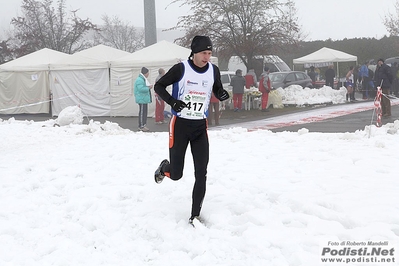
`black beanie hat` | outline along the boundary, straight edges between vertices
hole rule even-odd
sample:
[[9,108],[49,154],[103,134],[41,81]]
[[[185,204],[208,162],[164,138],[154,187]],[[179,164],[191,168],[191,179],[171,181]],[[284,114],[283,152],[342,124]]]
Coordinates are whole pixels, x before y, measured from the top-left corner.
[[142,67],[141,72],[142,74],[146,74],[150,71],[145,67]]
[[194,37],[192,41],[191,46],[192,53],[198,53],[202,51],[208,50],[212,51],[212,43],[209,37],[207,36],[198,36],[198,35]]

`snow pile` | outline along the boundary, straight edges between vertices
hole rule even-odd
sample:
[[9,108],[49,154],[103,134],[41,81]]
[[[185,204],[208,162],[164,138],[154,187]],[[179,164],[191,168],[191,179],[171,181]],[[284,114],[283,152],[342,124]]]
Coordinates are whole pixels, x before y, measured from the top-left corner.
[[84,116],[82,110],[77,106],[68,106],[60,112],[58,117],[55,121],[56,125],[63,126],[73,124],[82,124],[83,122],[83,118]]
[[346,95],[347,91],[345,87],[341,87],[339,90],[335,90],[328,86],[324,86],[319,89],[303,88],[298,85],[292,85],[285,88],[279,88],[276,90],[281,96],[283,105],[292,105],[301,106],[319,104],[330,103],[337,104],[341,103],[345,103],[346,99]]

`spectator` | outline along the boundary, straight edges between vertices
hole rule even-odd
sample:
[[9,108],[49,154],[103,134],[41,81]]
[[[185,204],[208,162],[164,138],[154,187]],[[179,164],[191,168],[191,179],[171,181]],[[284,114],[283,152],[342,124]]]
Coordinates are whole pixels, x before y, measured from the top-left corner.
[[369,80],[370,82],[369,74],[369,70],[368,65],[369,67],[369,61],[366,61],[361,67],[359,71],[359,77],[361,81],[362,87],[363,99],[365,100],[369,98]]
[[398,76],[399,70],[397,61],[396,63],[395,61],[391,67],[392,71],[393,81],[391,90],[391,94],[393,95],[397,95],[398,93],[398,89],[399,85],[398,80]]
[[374,74],[373,69],[372,71],[369,67],[368,73],[369,71],[368,77],[369,75],[369,81],[368,85],[369,91],[369,98],[373,99],[374,97],[375,99],[376,93],[374,82]]
[[361,65],[358,65],[354,67],[353,75],[354,77],[354,83],[353,81],[354,85],[354,91],[359,91],[363,90],[361,88],[361,84],[360,80],[361,82],[359,75]]
[[246,80],[245,87],[248,89],[252,86],[256,88],[258,87],[257,83],[257,79],[256,74],[254,70],[255,69],[249,69],[249,70],[245,76],[245,82]]
[[345,87],[347,88],[346,100],[350,102],[352,102],[356,101],[355,97],[354,96],[354,88],[353,90],[354,84],[354,77],[353,73],[354,69],[353,66],[350,66],[350,68],[347,74],[346,75]]
[[[165,123],[164,119],[164,115],[165,103],[160,96],[156,93],[155,94],[155,120],[156,124],[161,124]],[[158,75],[155,81],[156,82],[165,74],[165,70],[162,68],[161,67],[158,71]]]
[[316,67],[315,70],[316,76],[316,80],[319,80],[321,77],[320,73],[320,69]]
[[383,117],[390,117],[391,115],[391,106],[390,99],[386,96],[389,95],[391,86],[393,81],[393,78],[391,70],[389,66],[385,64],[383,59],[379,59],[377,63],[377,66],[375,74],[375,86],[380,86],[382,90],[383,95],[382,96],[381,102],[382,114]]
[[314,66],[311,66],[310,69],[308,76],[309,74],[309,76],[312,80],[313,86],[315,83],[317,74],[316,74]]
[[333,70],[334,66],[332,63],[328,68],[325,73],[325,78],[326,82],[325,85],[328,86],[329,86],[334,89],[334,79],[336,74],[335,73],[334,68]]
[[151,91],[150,91],[153,86],[149,83],[147,79],[149,75],[149,71],[146,67],[142,67],[141,72],[135,81],[134,86],[134,94],[136,103],[139,105],[139,116],[138,120],[139,126],[139,131],[140,131],[146,132],[150,130],[146,127],[147,122],[148,108],[148,103],[151,103]]
[[260,82],[259,83],[259,90],[262,94],[261,101],[261,111],[263,112],[267,112],[267,106],[269,93],[271,90],[271,82],[269,76],[270,70],[266,65],[264,68],[264,72],[262,73]]
[[233,98],[234,112],[236,112],[242,110],[242,103],[244,91],[244,87],[247,83],[246,82],[247,79],[242,76],[242,70],[238,69],[237,69],[235,73],[235,76],[231,78],[231,82],[230,85],[232,86]]

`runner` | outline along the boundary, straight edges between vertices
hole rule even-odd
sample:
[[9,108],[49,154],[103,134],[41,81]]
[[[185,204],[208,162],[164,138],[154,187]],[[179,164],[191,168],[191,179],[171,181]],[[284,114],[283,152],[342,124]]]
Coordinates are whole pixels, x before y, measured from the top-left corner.
[[[192,41],[191,46],[191,52],[189,59],[175,65],[155,84],[155,91],[163,100],[171,106],[173,115],[170,122],[169,137],[169,161],[166,159],[162,161],[155,173],[155,183],[161,183],[166,176],[175,181],[181,179],[183,172],[185,155],[187,147],[189,143],[193,157],[195,173],[195,182],[192,194],[192,203],[191,216],[189,220],[191,224],[195,218],[199,219],[201,209],[206,190],[207,168],[209,157],[209,144],[207,130],[207,120],[209,104],[212,92],[221,101],[228,99],[229,95],[227,91],[223,89],[220,77],[220,72],[217,66],[209,62],[212,54],[212,43],[209,37],[205,36],[195,36]],[[172,95],[167,92],[166,87],[173,84]]]

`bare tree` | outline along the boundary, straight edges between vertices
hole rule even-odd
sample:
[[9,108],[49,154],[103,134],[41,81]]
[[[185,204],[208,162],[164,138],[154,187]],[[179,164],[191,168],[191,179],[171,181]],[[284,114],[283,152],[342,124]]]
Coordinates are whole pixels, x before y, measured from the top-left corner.
[[8,45],[9,40],[2,40],[4,41],[0,41],[0,64],[2,64],[13,59],[13,55],[10,49],[9,48],[9,43]]
[[12,19],[11,23],[14,27],[13,45],[13,49],[17,57],[36,51],[43,48],[47,48],[71,54],[88,47],[89,45],[83,38],[85,34],[91,30],[97,30],[97,27],[88,19],[82,19],[77,16],[77,10],[72,11],[68,16],[65,6],[66,0],[58,0],[56,8],[53,7],[53,0],[23,0],[21,8],[23,15]]
[[95,43],[97,44],[101,43],[115,48],[129,52],[133,52],[138,50],[144,47],[144,32],[138,30],[133,26],[128,23],[123,22],[116,16],[111,18],[106,15],[103,15],[102,18],[104,25],[100,27],[100,30],[96,33],[95,38]]
[[386,27],[387,31],[392,35],[395,36],[399,36],[399,1],[397,0],[395,3],[395,12],[394,14],[390,13],[387,14],[384,18],[383,22]]
[[223,1],[217,0],[173,0],[171,4],[179,2],[183,5],[187,5],[191,6],[192,14],[180,17],[177,26],[173,29],[185,29],[186,35],[178,40],[179,43],[188,46],[193,36],[197,34],[210,36],[217,50],[217,56],[228,58],[232,55],[236,55],[240,57],[246,66],[251,66],[253,58],[257,55],[263,55],[272,54],[288,44],[296,44],[301,38],[300,28],[297,22],[295,4],[290,0],[286,1],[272,0],[227,0]]

